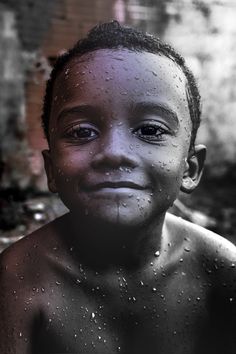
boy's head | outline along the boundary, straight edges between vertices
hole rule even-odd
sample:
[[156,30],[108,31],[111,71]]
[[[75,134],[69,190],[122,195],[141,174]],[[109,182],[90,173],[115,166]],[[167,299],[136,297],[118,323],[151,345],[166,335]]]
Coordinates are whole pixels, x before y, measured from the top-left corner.
[[78,57],[90,52],[101,49],[119,49],[124,48],[136,52],[147,52],[164,56],[173,61],[176,65],[180,67],[184,74],[186,79],[186,94],[192,125],[190,148],[194,148],[195,141],[200,122],[201,111],[200,110],[200,96],[195,78],[186,65],[184,58],[169,45],[163,42],[158,38],[150,34],[146,34],[133,28],[121,26],[116,20],[108,23],[104,23],[93,27],[86,37],[78,41],[75,46],[62,55],[58,57],[57,61],[51,73],[51,77],[48,81],[45,95],[42,119],[42,123],[45,135],[48,141],[50,140],[49,135],[49,123],[51,108],[54,83],[58,75],[72,58]]
[[205,153],[204,148],[193,146],[200,120],[199,101],[199,94],[193,77],[186,67],[183,59],[168,46],[151,36],[142,34],[135,30],[121,27],[116,21],[96,27],[70,51],[59,58],[48,83],[44,107],[43,122],[45,133],[48,138],[50,150],[44,152],[45,163],[50,191],[58,193],[67,207],[77,214],[87,215],[95,220],[131,226],[146,223],[158,215],[162,215],[174,201],[180,189],[190,193],[197,185],[201,174]]

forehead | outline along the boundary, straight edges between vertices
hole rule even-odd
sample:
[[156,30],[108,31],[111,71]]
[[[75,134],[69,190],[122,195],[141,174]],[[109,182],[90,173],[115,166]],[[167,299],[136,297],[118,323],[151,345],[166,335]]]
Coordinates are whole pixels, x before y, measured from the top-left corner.
[[[82,56],[74,57],[65,65],[64,70],[60,72],[56,80],[56,83],[61,80],[63,81],[70,77],[73,74],[77,74],[78,77],[85,75],[91,76],[92,74],[99,77],[104,73],[114,73],[119,72],[120,79],[126,79],[126,81],[135,78],[136,80],[141,79],[145,76],[146,78],[153,79],[153,83],[155,83],[155,77],[157,77],[179,88],[180,82],[186,82],[186,78],[181,69],[174,61],[160,54],[155,54],[147,52],[137,52],[126,49],[101,49],[84,54]],[[110,80],[108,76],[106,80]]]
[[170,59],[161,55],[145,52],[137,52],[124,49],[115,50],[107,49],[100,49],[80,56],[72,58],[65,66],[56,79],[53,92],[52,112],[60,110],[60,107],[72,106],[78,102],[78,100],[83,101],[91,100],[97,104],[104,104],[109,101],[115,110],[118,105],[123,106],[128,105],[139,100],[158,100],[160,103],[169,105],[177,114],[189,116],[186,94],[186,79],[184,74],[180,68]]

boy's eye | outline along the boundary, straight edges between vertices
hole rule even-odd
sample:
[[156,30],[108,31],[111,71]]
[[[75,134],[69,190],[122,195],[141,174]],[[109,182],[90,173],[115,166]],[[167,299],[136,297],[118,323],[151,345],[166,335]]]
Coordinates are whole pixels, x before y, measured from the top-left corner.
[[168,133],[168,129],[163,126],[159,124],[146,124],[136,129],[134,133],[141,139],[144,140],[151,141],[156,142],[154,141],[159,141],[161,140],[163,135]]
[[94,139],[98,136],[99,133],[98,132],[96,129],[85,125],[86,126],[80,125],[78,125],[71,128],[67,131],[65,135],[66,137],[67,138],[78,141],[80,143],[85,143]]

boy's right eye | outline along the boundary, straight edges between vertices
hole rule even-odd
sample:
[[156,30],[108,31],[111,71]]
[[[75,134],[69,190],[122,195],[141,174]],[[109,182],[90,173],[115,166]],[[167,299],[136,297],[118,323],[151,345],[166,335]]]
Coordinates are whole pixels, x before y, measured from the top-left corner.
[[75,141],[81,144],[88,142],[95,139],[99,134],[99,133],[95,127],[91,127],[90,125],[86,124],[81,124],[74,126],[67,130],[65,134],[65,136],[67,139]]

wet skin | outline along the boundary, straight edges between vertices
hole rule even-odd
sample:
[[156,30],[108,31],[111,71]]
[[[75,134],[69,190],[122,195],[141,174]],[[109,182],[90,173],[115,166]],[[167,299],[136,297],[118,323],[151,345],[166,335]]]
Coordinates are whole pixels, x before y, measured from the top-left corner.
[[191,127],[186,99],[185,80],[182,73],[170,60],[153,54],[118,51],[101,50],[72,61],[59,77],[55,85],[50,127],[50,157],[47,158],[49,174],[52,178],[53,190],[58,191],[65,205],[79,217],[88,214],[88,218],[114,226],[139,227],[145,222],[149,224],[158,215],[165,212],[175,199],[178,193],[186,165],[185,159],[188,153]]
[[0,295],[2,316],[0,346],[0,353],[98,353],[149,354],[236,353],[234,321],[235,315],[235,273],[236,251],[233,245],[215,234],[169,215],[166,211],[176,198],[180,190],[191,192],[197,184],[200,176],[204,153],[204,149],[197,146],[195,156],[189,150],[191,124],[186,99],[186,83],[183,74],[171,60],[148,53],[136,53],[125,50],[99,50],[70,61],[55,82],[50,123],[50,151],[44,151],[45,163],[50,191],[58,193],[70,212],[12,246],[1,257],[2,266]]

